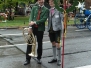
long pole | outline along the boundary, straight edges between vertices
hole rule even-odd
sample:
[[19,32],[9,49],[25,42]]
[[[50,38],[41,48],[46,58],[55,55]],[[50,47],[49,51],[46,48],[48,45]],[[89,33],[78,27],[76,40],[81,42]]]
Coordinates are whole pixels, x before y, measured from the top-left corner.
[[64,51],[65,39],[67,26],[66,27],[67,22],[67,18],[66,7],[67,9],[66,5],[67,7],[66,0],[63,0],[63,4],[64,12],[64,27],[63,36],[63,40],[62,44],[63,42],[62,49],[62,68],[64,68]]

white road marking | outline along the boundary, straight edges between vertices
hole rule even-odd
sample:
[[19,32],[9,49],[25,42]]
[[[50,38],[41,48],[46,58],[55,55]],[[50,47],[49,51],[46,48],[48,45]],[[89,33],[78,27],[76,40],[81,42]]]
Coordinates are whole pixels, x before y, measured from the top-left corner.
[[88,65],[80,67],[74,67],[77,68],[91,68],[91,65]]
[[80,29],[78,30],[74,30],[77,31],[84,31],[89,29]]
[[0,37],[7,36],[19,36],[23,35],[23,33],[20,33],[16,34],[4,34],[0,35]]
[[[18,46],[27,45],[27,43],[23,43],[25,44],[20,44],[8,45],[0,45],[0,48],[5,47],[13,47],[17,45]],[[44,41],[46,42],[42,42],[45,43],[49,43],[51,41]]]
[[9,47],[14,47],[16,45],[0,45],[0,48]]
[[[0,35],[0,37],[11,36],[23,36],[23,33],[19,33],[17,34],[6,34]],[[5,44],[7,45],[0,45],[0,48],[5,47],[13,47],[17,45],[28,45],[25,43],[23,44],[19,44],[9,45]],[[46,42],[42,42],[45,43],[49,43],[51,41],[44,41]],[[47,36],[46,34],[45,36]],[[26,32],[26,34],[27,34],[27,33]]]
[[[11,36],[23,36],[23,33],[19,33],[17,34],[4,34],[0,35],[0,37]],[[47,36],[49,35],[45,35],[43,36]],[[29,33],[24,33],[27,34]]]
[[42,42],[45,43],[49,43],[51,41],[44,41],[46,42]]

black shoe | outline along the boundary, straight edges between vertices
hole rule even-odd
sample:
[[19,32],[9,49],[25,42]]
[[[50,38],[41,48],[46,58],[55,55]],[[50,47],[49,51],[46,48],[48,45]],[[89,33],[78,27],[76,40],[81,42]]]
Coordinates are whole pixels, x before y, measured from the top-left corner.
[[25,61],[24,65],[27,65],[31,63],[29,61]]
[[53,63],[57,62],[57,59],[52,59],[52,60],[47,63]]
[[41,60],[39,59],[37,59],[37,63],[40,64],[41,64]]
[[61,64],[61,60],[58,60],[57,63],[58,66],[62,65]]

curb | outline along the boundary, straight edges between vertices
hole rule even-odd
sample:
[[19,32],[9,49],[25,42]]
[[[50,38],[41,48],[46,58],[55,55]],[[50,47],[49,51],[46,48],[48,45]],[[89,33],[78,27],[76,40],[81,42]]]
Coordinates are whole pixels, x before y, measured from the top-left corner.
[[[25,26],[21,27],[0,27],[0,29],[22,29],[27,27],[29,26]],[[75,24],[70,24],[72,25],[66,25],[69,26],[75,26]],[[46,25],[45,28],[47,27]]]
[[22,29],[27,27],[25,26],[21,27],[0,27],[0,29]]

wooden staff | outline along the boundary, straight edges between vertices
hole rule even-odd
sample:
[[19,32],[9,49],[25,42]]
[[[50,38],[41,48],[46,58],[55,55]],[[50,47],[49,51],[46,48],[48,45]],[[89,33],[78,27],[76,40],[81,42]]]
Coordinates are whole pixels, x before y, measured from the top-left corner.
[[64,11],[64,25],[63,38],[62,37],[63,41],[62,44],[63,42],[62,49],[62,66],[61,64],[62,68],[64,68],[64,47],[65,43],[64,45],[65,41],[66,34],[67,26],[67,15],[66,10],[67,6],[67,2],[66,1],[68,0],[63,0],[64,6],[63,5]]

